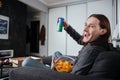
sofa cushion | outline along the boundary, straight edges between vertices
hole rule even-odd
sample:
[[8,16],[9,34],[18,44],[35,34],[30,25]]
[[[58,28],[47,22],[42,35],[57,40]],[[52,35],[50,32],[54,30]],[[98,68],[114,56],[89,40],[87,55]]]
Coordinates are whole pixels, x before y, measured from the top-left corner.
[[106,51],[108,52],[103,52],[99,54],[99,55],[96,59],[91,70],[90,69],[89,76],[103,77],[106,78],[114,78],[114,79],[119,77],[120,73],[120,53],[116,51]]
[[88,77],[80,75],[78,75],[67,73],[57,72],[52,70],[48,70],[40,68],[26,67],[21,67],[11,70],[9,78],[9,80],[111,80],[113,79],[108,79],[93,77]]
[[[21,67],[14,69],[10,71],[10,77],[9,75],[10,80],[82,80],[78,78],[81,76],[73,75],[75,74],[63,73],[57,72],[53,70],[49,69],[38,68],[28,67]],[[82,79],[82,76],[81,77]]]

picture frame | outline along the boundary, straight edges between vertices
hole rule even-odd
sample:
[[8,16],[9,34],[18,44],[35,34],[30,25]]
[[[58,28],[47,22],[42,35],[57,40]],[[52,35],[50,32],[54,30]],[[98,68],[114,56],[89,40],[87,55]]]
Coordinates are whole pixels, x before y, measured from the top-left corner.
[[0,15],[0,39],[8,39],[9,35],[9,17],[2,15]]
[[14,53],[14,50],[0,50],[0,59],[7,58],[9,58],[13,57]]

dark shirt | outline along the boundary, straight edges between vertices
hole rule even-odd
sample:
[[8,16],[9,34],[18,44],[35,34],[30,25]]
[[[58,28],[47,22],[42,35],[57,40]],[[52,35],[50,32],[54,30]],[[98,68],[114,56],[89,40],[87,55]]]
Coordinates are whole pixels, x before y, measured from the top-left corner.
[[[101,44],[103,43],[95,45],[89,43],[84,45],[83,46],[83,47],[79,52],[75,62],[74,65],[73,69],[71,73],[79,75],[87,75],[93,64],[96,58],[100,52],[105,51],[107,50],[107,46],[105,45],[108,43],[103,44],[105,43]],[[66,29],[65,29],[68,34],[79,44],[83,44],[82,40],[82,36],[78,33],[70,26]]]

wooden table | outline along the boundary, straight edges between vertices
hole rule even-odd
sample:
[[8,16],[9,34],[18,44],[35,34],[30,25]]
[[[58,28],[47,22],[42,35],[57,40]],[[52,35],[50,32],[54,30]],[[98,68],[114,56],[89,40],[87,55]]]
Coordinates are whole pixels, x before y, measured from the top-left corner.
[[[12,66],[15,67],[20,67],[24,59],[28,57],[18,57],[16,58],[12,58],[8,59],[10,60],[11,63],[12,61]],[[39,61],[42,61],[42,58],[38,57],[31,56],[27,56],[29,57]]]

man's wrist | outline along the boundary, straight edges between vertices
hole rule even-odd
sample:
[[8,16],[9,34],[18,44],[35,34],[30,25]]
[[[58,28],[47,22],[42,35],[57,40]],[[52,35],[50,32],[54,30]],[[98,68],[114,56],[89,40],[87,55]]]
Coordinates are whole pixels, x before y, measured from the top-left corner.
[[71,25],[67,24],[63,27],[66,29]]

